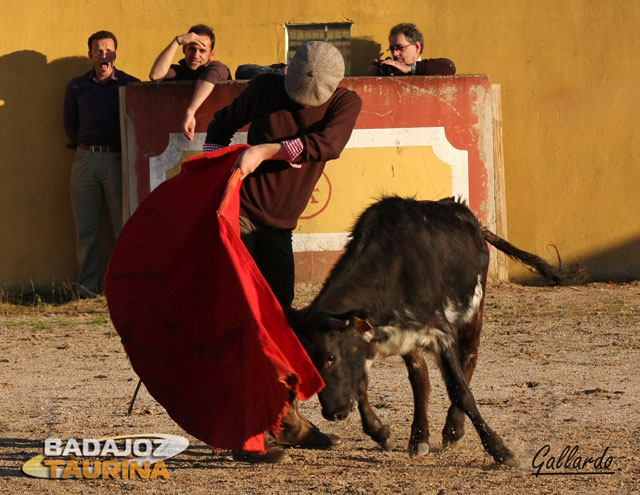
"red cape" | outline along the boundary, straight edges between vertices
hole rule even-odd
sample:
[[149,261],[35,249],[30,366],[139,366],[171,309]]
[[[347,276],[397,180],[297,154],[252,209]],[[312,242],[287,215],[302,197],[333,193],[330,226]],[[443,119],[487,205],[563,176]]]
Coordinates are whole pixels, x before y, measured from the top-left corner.
[[132,365],[149,392],[184,430],[215,448],[237,450],[263,450],[262,432],[277,427],[291,389],[305,401],[325,385],[288,323],[280,306],[241,240],[238,226],[240,182],[238,172],[229,180],[231,166],[247,145],[238,145],[196,157],[184,163],[181,173],[160,185],[144,201],[125,225],[116,243],[107,272],[105,290],[112,321],[121,338]]

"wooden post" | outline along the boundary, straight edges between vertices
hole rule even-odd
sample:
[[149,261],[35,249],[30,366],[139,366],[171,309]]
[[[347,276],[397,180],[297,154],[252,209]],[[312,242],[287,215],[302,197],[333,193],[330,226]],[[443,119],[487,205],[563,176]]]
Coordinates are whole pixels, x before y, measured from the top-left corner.
[[[501,88],[499,84],[491,84],[491,93],[493,116],[493,143],[494,165],[494,200],[496,215],[496,229],[495,233],[502,238],[507,239],[507,225],[506,194],[504,164],[502,124],[501,99]],[[508,280],[508,259],[505,254],[494,249],[497,261],[496,270],[495,274],[498,280]]]

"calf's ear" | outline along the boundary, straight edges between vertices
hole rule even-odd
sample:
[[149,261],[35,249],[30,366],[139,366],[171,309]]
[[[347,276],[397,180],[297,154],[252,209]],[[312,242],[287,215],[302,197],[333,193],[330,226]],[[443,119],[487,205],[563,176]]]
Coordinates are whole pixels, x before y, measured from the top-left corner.
[[369,321],[366,318],[364,319],[357,316],[354,316],[354,324],[353,322],[354,327],[362,336],[373,329],[373,327]]
[[338,315],[331,315],[326,321],[327,327],[332,330],[338,330],[345,329],[351,326],[353,326],[361,335],[373,328],[369,321],[368,321],[366,312],[361,310],[354,310]]
[[337,330],[347,328],[353,326],[361,335],[373,328],[367,318],[368,316],[365,310],[352,310],[339,315],[334,315],[330,317],[331,324],[330,327],[333,330]]

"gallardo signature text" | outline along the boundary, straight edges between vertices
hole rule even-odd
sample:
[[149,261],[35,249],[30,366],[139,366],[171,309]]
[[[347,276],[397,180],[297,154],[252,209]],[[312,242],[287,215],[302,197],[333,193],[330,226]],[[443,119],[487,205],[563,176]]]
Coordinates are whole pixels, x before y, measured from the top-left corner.
[[567,445],[557,457],[549,455],[551,450],[550,445],[544,445],[534,456],[532,462],[532,466],[534,470],[533,476],[546,475],[587,475],[614,474],[610,469],[614,459],[613,456],[607,456],[609,447],[605,448],[601,455],[596,457],[590,456],[584,456],[579,453],[579,445],[572,446]]

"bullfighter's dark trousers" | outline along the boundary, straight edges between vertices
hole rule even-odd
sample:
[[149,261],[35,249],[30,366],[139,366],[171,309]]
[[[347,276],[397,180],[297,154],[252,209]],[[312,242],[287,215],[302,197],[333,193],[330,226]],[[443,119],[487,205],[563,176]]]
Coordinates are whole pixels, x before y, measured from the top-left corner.
[[294,297],[295,269],[292,242],[292,230],[275,229],[256,225],[246,218],[241,216],[240,221],[241,238],[276,297],[284,310],[291,307]]
[[[292,231],[275,229],[257,226],[245,217],[240,216],[240,223],[241,238],[284,310],[291,307],[294,296],[295,268],[292,244]],[[283,431],[273,432],[280,446],[295,446],[316,449],[327,449],[339,447],[341,440],[337,435],[325,434],[320,431],[318,427],[302,416],[298,409],[298,401],[294,393],[290,393],[289,405],[282,420]]]

